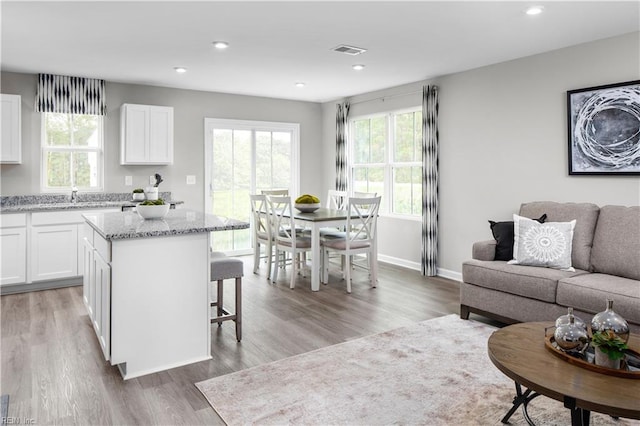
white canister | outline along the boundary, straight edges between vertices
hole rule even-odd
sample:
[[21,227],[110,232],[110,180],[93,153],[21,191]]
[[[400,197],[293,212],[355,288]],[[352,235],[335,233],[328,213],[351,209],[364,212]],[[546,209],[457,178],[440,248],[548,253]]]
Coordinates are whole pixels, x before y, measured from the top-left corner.
[[145,196],[147,200],[157,200],[158,198],[158,188],[156,187],[149,187],[145,188]]

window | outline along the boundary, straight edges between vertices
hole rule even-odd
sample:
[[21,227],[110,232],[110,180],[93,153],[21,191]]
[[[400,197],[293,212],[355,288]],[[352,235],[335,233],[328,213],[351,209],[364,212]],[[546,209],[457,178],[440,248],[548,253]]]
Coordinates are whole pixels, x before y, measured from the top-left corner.
[[422,112],[418,109],[406,111],[397,111],[372,116],[355,118],[350,121],[350,146],[351,190],[361,192],[375,192],[382,197],[381,212],[396,215],[418,217],[422,214],[422,159],[421,155],[422,131]]
[[92,115],[57,113],[43,112],[42,127],[42,189],[46,191],[69,190],[74,186],[81,190],[98,191],[102,190],[103,150],[103,117],[99,115]]

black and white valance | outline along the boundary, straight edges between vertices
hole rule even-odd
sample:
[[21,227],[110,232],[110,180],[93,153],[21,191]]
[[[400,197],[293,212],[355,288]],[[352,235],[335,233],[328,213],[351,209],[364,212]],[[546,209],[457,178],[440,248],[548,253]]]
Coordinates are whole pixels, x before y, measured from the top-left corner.
[[102,115],[106,115],[105,92],[105,80],[47,74],[39,74],[36,96],[35,108],[37,112],[69,113],[74,114]]
[[438,193],[439,189],[438,176],[439,158],[438,160],[439,142],[438,117],[439,108],[438,91],[437,86],[423,86],[422,118],[422,152],[423,170],[422,193],[423,197],[422,244],[422,275],[433,276],[437,275],[438,235]]

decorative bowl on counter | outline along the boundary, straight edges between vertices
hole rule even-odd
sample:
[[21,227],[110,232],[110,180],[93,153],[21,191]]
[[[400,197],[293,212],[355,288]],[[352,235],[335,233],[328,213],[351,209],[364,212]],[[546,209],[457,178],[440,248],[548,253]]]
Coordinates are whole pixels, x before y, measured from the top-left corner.
[[170,204],[165,204],[161,205],[140,205],[136,206],[137,213],[144,219],[159,219],[164,218],[167,214],[170,208]]
[[294,207],[301,212],[306,213],[313,212],[319,209],[321,205],[320,203],[296,203],[295,202]]

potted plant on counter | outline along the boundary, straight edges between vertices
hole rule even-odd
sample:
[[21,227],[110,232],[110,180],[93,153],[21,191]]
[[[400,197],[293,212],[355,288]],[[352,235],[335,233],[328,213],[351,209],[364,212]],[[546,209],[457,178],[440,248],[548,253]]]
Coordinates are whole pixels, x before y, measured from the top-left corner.
[[170,205],[165,203],[161,197],[156,200],[146,200],[139,204],[136,208],[138,214],[144,219],[159,219],[164,218],[170,209]]
[[601,366],[616,369],[620,369],[621,361],[624,356],[625,351],[628,347],[624,340],[612,331],[610,330],[604,330],[593,333],[591,342],[595,349],[595,364]]
[[137,188],[132,191],[132,196],[134,201],[142,201],[145,199],[144,190],[141,188]]

